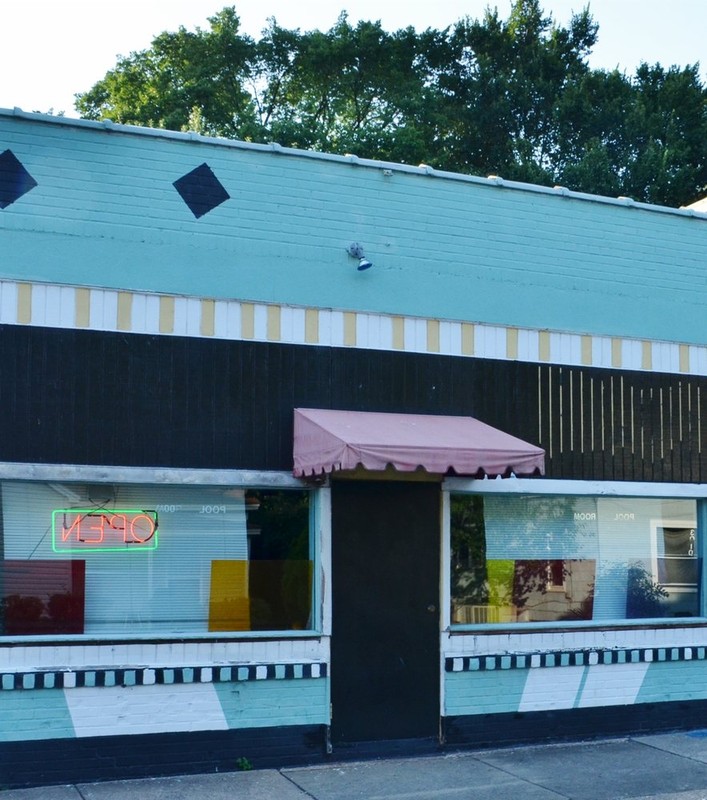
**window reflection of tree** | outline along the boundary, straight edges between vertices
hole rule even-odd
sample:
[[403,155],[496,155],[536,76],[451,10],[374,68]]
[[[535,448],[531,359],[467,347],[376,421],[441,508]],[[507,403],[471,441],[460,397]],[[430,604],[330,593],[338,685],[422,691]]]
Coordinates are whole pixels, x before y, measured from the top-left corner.
[[[576,558],[581,546],[580,538],[593,535],[586,524],[575,519],[576,498],[541,496],[517,498],[527,506],[524,514],[518,516],[503,549],[509,553],[532,552],[533,544],[542,540],[550,558],[488,560],[483,495],[451,495],[451,589],[453,621],[528,621],[560,619],[592,619],[596,560]],[[465,616],[464,607],[475,609],[482,607],[496,609],[495,613],[478,614],[482,619],[458,618]],[[508,619],[495,619],[501,607]]]
[[663,601],[668,597],[668,593],[662,585],[654,580],[653,576],[646,566],[638,560],[628,565],[626,576],[627,586],[626,615],[627,619],[652,618],[660,618],[666,616],[666,608]]
[[251,625],[253,630],[306,629],[311,627],[311,602],[312,568],[310,556],[309,507],[309,493],[296,491],[260,490],[247,492],[246,507],[250,504],[253,509],[248,515],[248,528],[258,533],[250,537],[250,572],[249,589],[251,604]]

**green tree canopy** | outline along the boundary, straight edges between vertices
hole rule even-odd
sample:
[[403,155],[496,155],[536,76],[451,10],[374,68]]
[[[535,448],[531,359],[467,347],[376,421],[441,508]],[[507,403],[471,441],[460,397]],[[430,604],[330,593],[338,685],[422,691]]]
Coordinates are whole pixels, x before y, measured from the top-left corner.
[[197,130],[205,134],[237,138],[250,138],[261,133],[254,100],[248,88],[254,74],[258,51],[255,41],[239,32],[240,22],[233,8],[225,8],[209,20],[211,29],[191,32],[182,27],[175,33],[163,32],[155,38],[150,49],[119,58],[115,68],[111,70],[87,92],[76,96],[76,108],[84,118],[97,120],[110,119],[116,122],[177,130]]
[[350,23],[344,12],[328,32],[282,29],[273,18],[258,41],[241,33],[236,9],[228,6],[209,19],[209,28],[161,33],[148,49],[118,59],[116,66],[88,91],[76,96],[76,108],[84,118],[158,127],[304,148],[414,164],[423,162],[441,169],[520,180],[676,206],[691,202],[707,190],[707,92],[696,65],[682,67],[641,64],[634,75],[590,69],[587,59],[598,38],[598,26],[587,9],[573,16],[565,27],[543,13],[539,0],[515,0],[508,20],[489,9],[481,19],[464,18],[444,29],[384,31],[379,22]]

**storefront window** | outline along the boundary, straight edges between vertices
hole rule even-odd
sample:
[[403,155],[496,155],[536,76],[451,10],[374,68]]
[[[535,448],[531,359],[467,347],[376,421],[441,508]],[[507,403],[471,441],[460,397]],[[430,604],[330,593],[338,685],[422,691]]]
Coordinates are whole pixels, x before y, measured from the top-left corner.
[[49,483],[9,481],[1,483],[0,633],[8,636],[79,634],[108,637],[123,634],[187,635],[230,632],[307,630],[314,627],[312,616],[313,557],[309,491],[210,486]]
[[700,596],[700,546],[695,500],[667,499],[492,495],[458,494],[451,494],[451,624],[543,623],[697,617],[702,615]]

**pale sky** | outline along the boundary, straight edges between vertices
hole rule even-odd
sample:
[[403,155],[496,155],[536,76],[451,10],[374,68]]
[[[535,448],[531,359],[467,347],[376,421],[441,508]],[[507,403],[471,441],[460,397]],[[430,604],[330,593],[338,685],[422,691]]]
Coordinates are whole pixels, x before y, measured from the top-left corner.
[[[508,18],[512,0],[434,0],[430,2],[400,0],[201,0],[0,0],[0,107],[46,112],[50,109],[75,117],[73,95],[87,90],[115,65],[117,56],[148,48],[154,36],[165,30],[176,30],[179,26],[208,28],[208,18],[226,5],[235,5],[244,31],[257,38],[271,16],[282,26],[306,30],[331,28],[342,9],[347,11],[352,24],[360,19],[380,20],[385,29],[392,30],[412,25],[419,30],[429,27],[443,28],[466,15],[480,18],[487,6],[497,7],[502,18]],[[591,66],[632,72],[641,61],[682,66],[700,61],[702,78],[707,81],[707,0],[589,0],[590,9],[599,26],[599,41],[590,60]],[[572,14],[587,5],[587,0],[545,0],[542,8],[560,24],[566,25]]]

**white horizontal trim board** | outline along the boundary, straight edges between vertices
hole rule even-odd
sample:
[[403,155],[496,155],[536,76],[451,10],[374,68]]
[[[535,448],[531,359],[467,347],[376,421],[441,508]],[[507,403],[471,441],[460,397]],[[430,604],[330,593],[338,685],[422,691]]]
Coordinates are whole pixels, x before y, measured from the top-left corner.
[[235,340],[424,353],[573,366],[586,366],[678,374],[707,375],[707,345],[699,345],[498,326],[465,321],[451,321],[349,311],[167,295],[0,280],[0,324],[7,324]]
[[707,498],[707,484],[634,482],[628,481],[587,481],[535,478],[504,478],[492,479],[446,478],[443,483],[443,489],[450,492],[459,492],[487,494],[507,494],[618,497],[683,498]]
[[25,111],[17,106],[13,108],[0,108],[0,117],[5,117],[39,121],[63,127],[82,128],[86,130],[104,130],[155,139],[195,142],[236,150],[277,153],[311,161],[320,161],[346,164],[363,168],[384,169],[387,176],[397,173],[425,175],[438,179],[470,184],[493,185],[516,191],[545,195],[553,195],[609,205],[638,208],[657,213],[688,217],[706,218],[701,203],[679,208],[674,208],[636,201],[628,197],[613,198],[576,191],[560,186],[549,187],[505,179],[494,174],[483,177],[440,170],[426,164],[412,165],[370,159],[351,154],[342,155],[287,147],[275,142],[264,144],[232,139],[210,137],[192,131],[182,132],[161,128],[143,127],[116,123],[111,120],[98,121],[51,115]]
[[[329,660],[329,638],[321,636],[274,638],[271,632],[268,639],[248,638],[209,640],[157,640],[153,637],[119,642],[107,640],[101,643],[81,641],[87,637],[77,635],[70,641],[57,642],[54,636],[53,640],[38,642],[34,636],[30,642],[26,637],[17,637],[13,643],[6,636],[0,645],[0,675],[27,673],[82,672],[144,670],[148,664],[154,670],[179,670],[200,668],[200,679],[209,667],[212,671],[212,679],[227,680],[221,670],[259,667],[261,672],[268,665],[288,665],[327,664]],[[260,672],[249,677],[257,680]],[[9,689],[14,687],[14,681],[10,681]],[[187,674],[182,672],[182,683]],[[238,673],[231,678],[240,679]]]
[[669,623],[662,627],[636,626],[632,627],[604,625],[590,628],[555,630],[533,630],[505,629],[501,631],[444,631],[441,636],[441,651],[447,671],[472,671],[489,668],[508,669],[616,663],[651,660],[660,661],[707,660],[703,618],[696,618],[691,626],[677,626]]
[[193,485],[244,485],[263,488],[302,488],[303,482],[288,472],[275,471],[146,467],[84,465],[70,464],[47,464],[16,462],[0,462],[0,480],[70,481],[100,483],[170,484]]

